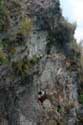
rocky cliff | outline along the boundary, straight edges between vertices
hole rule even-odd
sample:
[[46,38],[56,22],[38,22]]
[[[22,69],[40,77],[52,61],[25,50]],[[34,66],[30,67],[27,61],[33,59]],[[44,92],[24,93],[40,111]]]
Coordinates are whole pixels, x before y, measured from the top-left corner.
[[1,125],[59,125],[75,125],[78,121],[77,117],[78,101],[78,84],[79,84],[77,67],[79,67],[78,63],[72,58],[71,54],[71,50],[68,44],[74,40],[73,36],[75,28],[76,27],[66,21],[63,16],[60,8],[60,4],[58,0],[17,0],[19,1],[13,0],[4,0],[4,7],[6,11],[5,14],[6,21],[4,21],[4,29],[0,33],[2,35],[1,40],[1,44],[2,46],[0,54],[0,64],[1,62],[0,71],[0,119]]

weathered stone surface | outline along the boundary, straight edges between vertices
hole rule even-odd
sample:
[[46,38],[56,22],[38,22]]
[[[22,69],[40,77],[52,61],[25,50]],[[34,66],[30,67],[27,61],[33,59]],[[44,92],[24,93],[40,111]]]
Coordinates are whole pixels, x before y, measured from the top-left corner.
[[[61,11],[59,5],[59,1],[57,0],[17,0],[19,1],[13,0],[6,0],[6,6],[10,14],[8,15],[9,25],[8,32],[10,40],[11,41],[15,42],[14,40],[19,30],[20,22],[22,17],[28,17],[33,20],[32,21],[33,26],[31,34],[24,37],[24,42],[23,46],[19,46],[19,47],[15,45],[16,49],[16,53],[14,57],[11,58],[11,62],[20,60],[24,57],[31,59],[36,55],[37,57],[41,57],[39,61],[35,65],[31,67],[30,71],[27,74],[25,78],[20,78],[20,76],[16,75],[16,71],[14,74],[13,68],[10,62],[10,65],[4,66],[0,66],[0,111],[3,115],[3,119],[5,117],[8,122],[8,125],[58,125],[56,124],[65,125],[74,125],[77,119],[76,112],[76,108],[77,110],[76,102],[78,105],[78,97],[77,90],[78,78],[77,73],[76,71],[68,70],[65,61],[66,57],[61,53],[57,53],[56,51],[56,47],[54,47],[54,51],[50,53],[52,54],[47,55],[45,49],[46,49],[47,37],[47,28],[48,28],[46,24],[49,22],[51,29],[53,29],[52,24],[53,23],[56,28],[57,23],[59,20],[59,16],[61,16]],[[38,93],[41,89],[42,90],[47,93],[46,94],[46,99],[41,104],[38,100]],[[51,18],[54,18],[54,22],[51,22]]]

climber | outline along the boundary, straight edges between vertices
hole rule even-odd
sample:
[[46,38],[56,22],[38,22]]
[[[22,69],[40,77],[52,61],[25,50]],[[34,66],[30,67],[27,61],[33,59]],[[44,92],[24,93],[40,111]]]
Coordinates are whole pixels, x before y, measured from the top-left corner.
[[41,104],[41,106],[46,99],[47,99],[47,96],[46,91],[40,90],[38,93],[38,102],[42,103]]

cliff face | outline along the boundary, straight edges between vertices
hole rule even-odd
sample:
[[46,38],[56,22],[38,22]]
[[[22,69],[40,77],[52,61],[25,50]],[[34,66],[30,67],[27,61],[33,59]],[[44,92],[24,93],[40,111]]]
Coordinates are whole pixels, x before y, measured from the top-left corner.
[[[8,14],[7,18],[9,26],[8,24],[8,27],[7,32],[11,40],[15,40],[18,33],[24,34],[25,36],[25,41],[29,50],[28,50],[30,54],[29,56],[31,57],[31,56],[36,54],[40,55],[45,54],[45,49],[47,38],[47,31],[50,30],[49,28],[53,29],[54,28],[53,25],[56,26],[58,22],[61,15],[61,11],[59,5],[59,1],[52,0],[46,1],[28,0],[30,1],[25,0],[19,1],[18,2],[14,0],[10,1],[11,0],[7,1],[6,2],[6,6]],[[28,31],[26,30],[31,30],[30,35],[27,34],[29,33],[24,33]],[[24,27],[22,26],[23,22],[24,24],[26,19],[26,26]],[[31,25],[31,27],[24,29],[22,29],[29,26],[27,25]],[[29,22],[30,21],[32,22]],[[27,31],[24,31],[25,30]]]
[[[64,124],[74,125],[76,122],[77,121],[76,110],[78,107],[78,96],[77,92],[78,76],[77,71],[72,71],[74,70],[69,71],[67,68],[66,57],[60,53],[58,54],[52,54],[47,57],[45,57],[40,61],[39,68],[39,75],[37,76],[35,76],[35,82],[33,82],[35,86],[34,94],[32,89],[33,96],[35,95],[36,98],[32,99],[34,100],[38,98],[37,95],[38,97],[37,93],[42,90],[45,92],[46,92],[46,98],[43,102],[43,104],[39,103],[38,109],[34,102],[34,107],[37,108],[35,112],[35,113],[39,113],[35,116],[37,116],[37,121],[42,125],[42,124],[47,125],[54,125],[61,124],[66,125]],[[28,115],[30,116],[29,113]]]
[[[0,110],[3,115],[8,121],[9,118],[9,123],[7,124],[15,124],[17,125],[18,123],[23,125],[24,124],[36,124],[53,125],[61,124],[65,125],[66,124],[73,125],[77,122],[76,110],[78,107],[78,96],[77,92],[78,76],[77,71],[72,71],[75,70],[67,66],[66,59],[64,55],[60,54],[54,54],[52,55],[46,56],[42,58],[38,64],[33,68],[24,80],[16,79],[14,77],[13,82],[11,77],[13,76],[12,72],[5,67],[2,67],[1,76],[0,80],[1,78],[0,89],[1,89],[0,94],[1,100],[0,104],[1,110]],[[38,93],[41,91],[46,92],[46,98],[44,99],[42,105],[38,99]],[[5,80],[7,82],[4,82],[4,78]]]
[[[78,83],[78,72],[75,68],[79,66],[72,60],[67,58],[64,50],[68,46],[64,43],[73,39],[74,28],[69,24],[65,26],[64,23],[66,22],[62,16],[60,6],[58,0],[17,0],[19,1],[13,0],[5,0],[5,6],[7,13],[7,19],[8,25],[6,24],[6,30],[3,32],[6,34],[2,40],[3,43],[6,44],[3,49],[8,59],[8,63],[4,64],[1,64],[0,69],[0,103],[1,125],[2,125],[4,120],[4,125],[33,125],[31,124],[38,125],[73,125],[77,123],[77,116],[76,111],[78,107],[78,95],[77,91]],[[48,55],[47,49],[50,50]],[[58,50],[58,44],[60,45]],[[59,50],[62,46],[61,51]]]

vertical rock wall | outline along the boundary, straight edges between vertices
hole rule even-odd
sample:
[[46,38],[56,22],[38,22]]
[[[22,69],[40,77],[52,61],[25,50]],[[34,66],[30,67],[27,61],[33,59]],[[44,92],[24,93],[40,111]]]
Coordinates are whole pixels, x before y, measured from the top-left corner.
[[[14,73],[11,67],[11,63],[7,67],[1,66],[0,69],[0,89],[0,93],[3,98],[0,102],[0,110],[3,116],[4,120],[6,119],[8,121],[8,125],[75,125],[77,121],[76,111],[78,106],[78,96],[77,92],[78,76],[77,72],[71,65],[71,61],[67,63],[67,58],[61,53],[56,53],[56,51],[53,51],[51,54],[47,55],[46,50],[46,49],[48,30],[53,31],[59,21],[61,16],[62,16],[60,7],[59,2],[58,0],[5,0],[5,3],[8,15],[8,23],[9,23],[7,31],[10,43],[12,42],[14,44],[9,44],[16,48],[16,52],[15,56],[11,58],[11,62],[16,61],[18,61],[24,58],[32,59],[35,55],[40,58],[38,62],[32,67],[31,67],[26,76],[23,80],[23,77],[22,79]],[[20,28],[22,19],[28,20],[31,25],[31,29],[30,34],[26,34],[24,29],[28,26],[23,26],[21,30]],[[17,37],[20,32],[23,34],[23,39],[21,36],[20,41],[24,42],[21,46],[21,42],[18,47],[15,43],[18,37]],[[39,95],[38,94],[42,92],[46,94],[44,95],[43,96],[43,100],[41,101],[42,98],[39,99]],[[3,90],[5,90],[6,96],[4,96],[4,94]],[[58,47],[54,46],[54,50]]]

